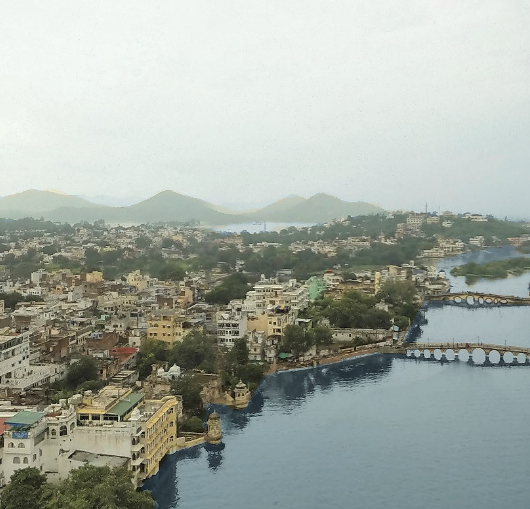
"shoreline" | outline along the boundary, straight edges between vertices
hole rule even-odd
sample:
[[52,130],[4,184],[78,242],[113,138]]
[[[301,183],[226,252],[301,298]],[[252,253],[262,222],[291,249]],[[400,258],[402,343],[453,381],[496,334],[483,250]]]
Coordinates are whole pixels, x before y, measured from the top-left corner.
[[311,368],[329,364],[337,363],[341,361],[361,356],[380,353],[391,354],[401,353],[400,348],[387,345],[374,345],[374,347],[362,349],[343,351],[336,354],[300,363],[292,363],[291,365],[284,363],[277,363],[273,364],[265,376],[268,376],[281,371],[290,371]]

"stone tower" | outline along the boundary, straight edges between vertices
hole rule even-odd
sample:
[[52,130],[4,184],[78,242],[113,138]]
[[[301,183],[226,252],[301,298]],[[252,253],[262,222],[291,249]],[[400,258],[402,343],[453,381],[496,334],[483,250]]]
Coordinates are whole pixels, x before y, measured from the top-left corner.
[[209,416],[207,422],[207,432],[205,436],[206,441],[212,444],[216,444],[220,442],[222,438],[222,433],[220,423],[220,418],[218,414],[214,411]]

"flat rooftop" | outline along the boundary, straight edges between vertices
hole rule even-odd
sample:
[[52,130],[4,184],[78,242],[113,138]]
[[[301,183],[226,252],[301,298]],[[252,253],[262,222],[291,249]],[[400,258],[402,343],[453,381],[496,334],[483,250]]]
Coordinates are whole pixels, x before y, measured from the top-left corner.
[[91,453],[86,451],[77,450],[69,456],[69,459],[89,464],[98,467],[108,466],[112,468],[121,467],[126,465],[130,458],[118,456],[104,455]]

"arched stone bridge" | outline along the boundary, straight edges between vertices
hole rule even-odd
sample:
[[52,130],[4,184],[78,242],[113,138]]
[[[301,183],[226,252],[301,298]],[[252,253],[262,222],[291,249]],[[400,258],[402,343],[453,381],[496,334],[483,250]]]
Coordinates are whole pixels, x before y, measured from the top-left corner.
[[476,364],[482,364],[487,360],[492,364],[498,364],[502,361],[505,364],[530,364],[530,348],[513,346],[506,346],[476,343],[457,343],[449,342],[447,343],[413,343],[405,345],[407,357],[427,360],[432,359],[440,361],[457,361],[467,362],[471,359]]
[[456,293],[448,293],[426,296],[424,301],[430,301],[453,302],[458,304],[462,303],[470,305],[530,305],[530,298],[520,297],[505,295],[487,294],[475,292],[458,292]]

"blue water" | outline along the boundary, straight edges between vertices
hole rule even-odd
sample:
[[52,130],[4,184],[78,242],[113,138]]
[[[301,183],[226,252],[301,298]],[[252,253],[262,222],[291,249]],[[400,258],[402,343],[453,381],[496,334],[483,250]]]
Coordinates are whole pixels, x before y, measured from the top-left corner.
[[[315,368],[277,373],[266,378],[246,409],[238,412],[219,406],[224,436],[219,446],[199,446],[168,457],[158,474],[147,481],[144,487],[152,491],[159,509],[180,508],[335,508],[450,509],[529,508],[530,500],[526,484],[530,475],[529,406],[530,366],[481,367],[457,362],[443,364],[378,354]],[[530,307],[515,307],[468,309],[464,307],[434,305],[426,307],[416,321],[415,333],[421,340],[475,342],[477,338],[486,343],[530,345]],[[464,278],[449,277],[454,291],[471,290],[527,296],[529,274],[506,280],[479,280],[472,289],[466,285]],[[441,261],[439,267],[448,270],[456,264],[518,256],[510,247],[487,252],[473,253]]]
[[[411,328],[408,339],[415,341],[439,343],[437,342],[476,343],[521,346],[530,347],[530,306],[470,306],[466,304],[455,306],[437,303],[425,303],[416,319],[416,326]],[[470,285],[466,284],[465,277],[455,277],[450,274],[450,270],[455,266],[471,262],[482,263],[521,256],[510,246],[501,248],[469,253],[442,260],[438,265],[439,270],[444,269],[451,285],[451,292],[471,291],[528,297],[528,286],[530,279],[530,273],[504,279],[481,279]]]
[[451,292],[472,291],[483,293],[493,293],[503,295],[511,295],[523,297],[529,297],[530,272],[517,276],[504,279],[498,279],[482,278],[477,280],[471,284],[467,284],[465,277],[455,277],[450,274],[450,270],[456,266],[473,262],[481,264],[493,261],[519,257],[526,257],[530,256],[519,253],[511,246],[507,246],[500,248],[496,248],[468,253],[449,258],[444,259],[438,262],[438,269],[445,271],[451,285]]
[[456,363],[446,365],[391,357],[379,354],[323,367],[278,374],[266,378],[246,411],[219,410],[225,435],[220,448],[208,451],[202,446],[169,457],[158,475],[149,480],[144,487],[153,491],[159,509],[216,507],[221,508],[392,508],[529,508],[527,481],[530,474],[528,427],[530,412],[527,397],[530,386],[530,368],[485,368]]

